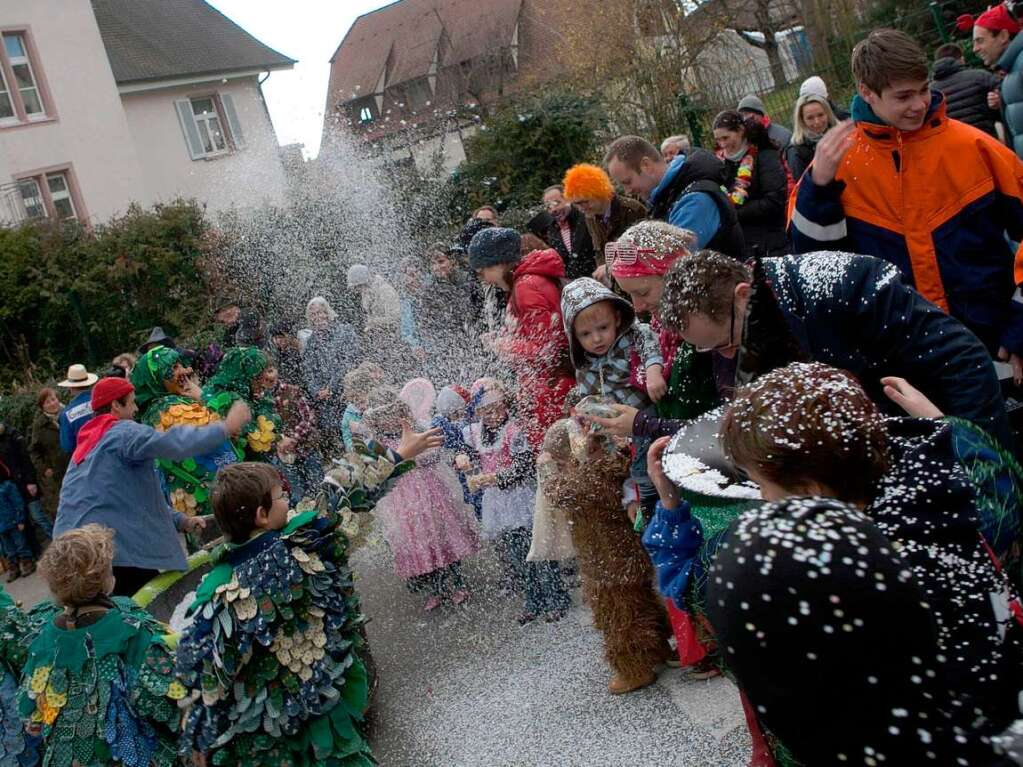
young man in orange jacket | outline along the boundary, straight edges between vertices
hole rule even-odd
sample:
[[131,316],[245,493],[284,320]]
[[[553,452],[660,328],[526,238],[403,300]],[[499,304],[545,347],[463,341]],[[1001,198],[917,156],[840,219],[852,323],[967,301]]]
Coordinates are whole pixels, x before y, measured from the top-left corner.
[[983,341],[992,354],[1011,363],[1016,383],[1023,381],[1023,304],[1012,301],[1017,284],[1023,282],[1023,248],[1009,244],[1023,239],[1023,161],[995,139],[946,115],[944,97],[930,89],[927,58],[918,44],[900,31],[877,29],[852,50],[852,67],[859,91],[852,104],[853,120],[836,126],[819,142],[814,161],[790,199],[790,232],[796,253],[824,250],[839,250],[880,257],[895,265],[922,295],[963,322]]

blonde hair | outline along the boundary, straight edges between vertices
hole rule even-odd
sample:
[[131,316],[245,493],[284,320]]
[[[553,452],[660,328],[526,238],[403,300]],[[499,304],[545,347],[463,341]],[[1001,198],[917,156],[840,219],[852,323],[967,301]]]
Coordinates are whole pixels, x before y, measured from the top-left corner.
[[798,98],[794,107],[793,126],[791,145],[802,144],[807,134],[807,129],[802,119],[802,108],[809,103],[818,103],[823,107],[828,119],[828,129],[834,127],[838,121],[828,100],[818,94],[808,93]]
[[112,578],[112,562],[114,554],[113,530],[97,524],[89,524],[56,537],[40,558],[39,567],[54,598],[64,606],[75,606],[90,603],[109,589]]

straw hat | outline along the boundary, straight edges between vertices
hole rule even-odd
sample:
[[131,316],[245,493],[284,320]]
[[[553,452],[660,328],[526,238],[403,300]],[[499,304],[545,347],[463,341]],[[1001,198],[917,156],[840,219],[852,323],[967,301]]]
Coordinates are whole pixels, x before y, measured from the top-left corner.
[[81,364],[73,364],[68,368],[66,380],[59,382],[58,386],[64,388],[83,388],[91,386],[99,380],[98,376],[88,372],[85,366]]

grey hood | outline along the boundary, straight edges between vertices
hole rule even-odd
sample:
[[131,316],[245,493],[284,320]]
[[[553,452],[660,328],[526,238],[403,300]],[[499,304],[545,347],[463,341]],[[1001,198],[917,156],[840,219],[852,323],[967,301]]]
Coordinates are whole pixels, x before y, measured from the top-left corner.
[[575,337],[573,330],[574,321],[581,311],[601,301],[613,301],[621,314],[622,319],[616,339],[616,343],[635,323],[635,310],[631,304],[598,281],[588,277],[581,277],[567,284],[563,289],[561,300],[561,306],[564,328],[569,340],[570,358],[574,367],[579,368],[585,364],[586,353]]

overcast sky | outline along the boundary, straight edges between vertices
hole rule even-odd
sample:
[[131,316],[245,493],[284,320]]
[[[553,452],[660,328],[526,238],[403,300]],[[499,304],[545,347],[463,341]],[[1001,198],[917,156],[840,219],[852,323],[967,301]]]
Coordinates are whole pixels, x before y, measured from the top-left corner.
[[360,15],[388,4],[387,0],[206,0],[266,45],[298,61],[293,70],[273,72],[262,87],[280,144],[301,143],[305,145],[306,156],[316,156],[319,147],[330,65],[329,60],[356,18]]

